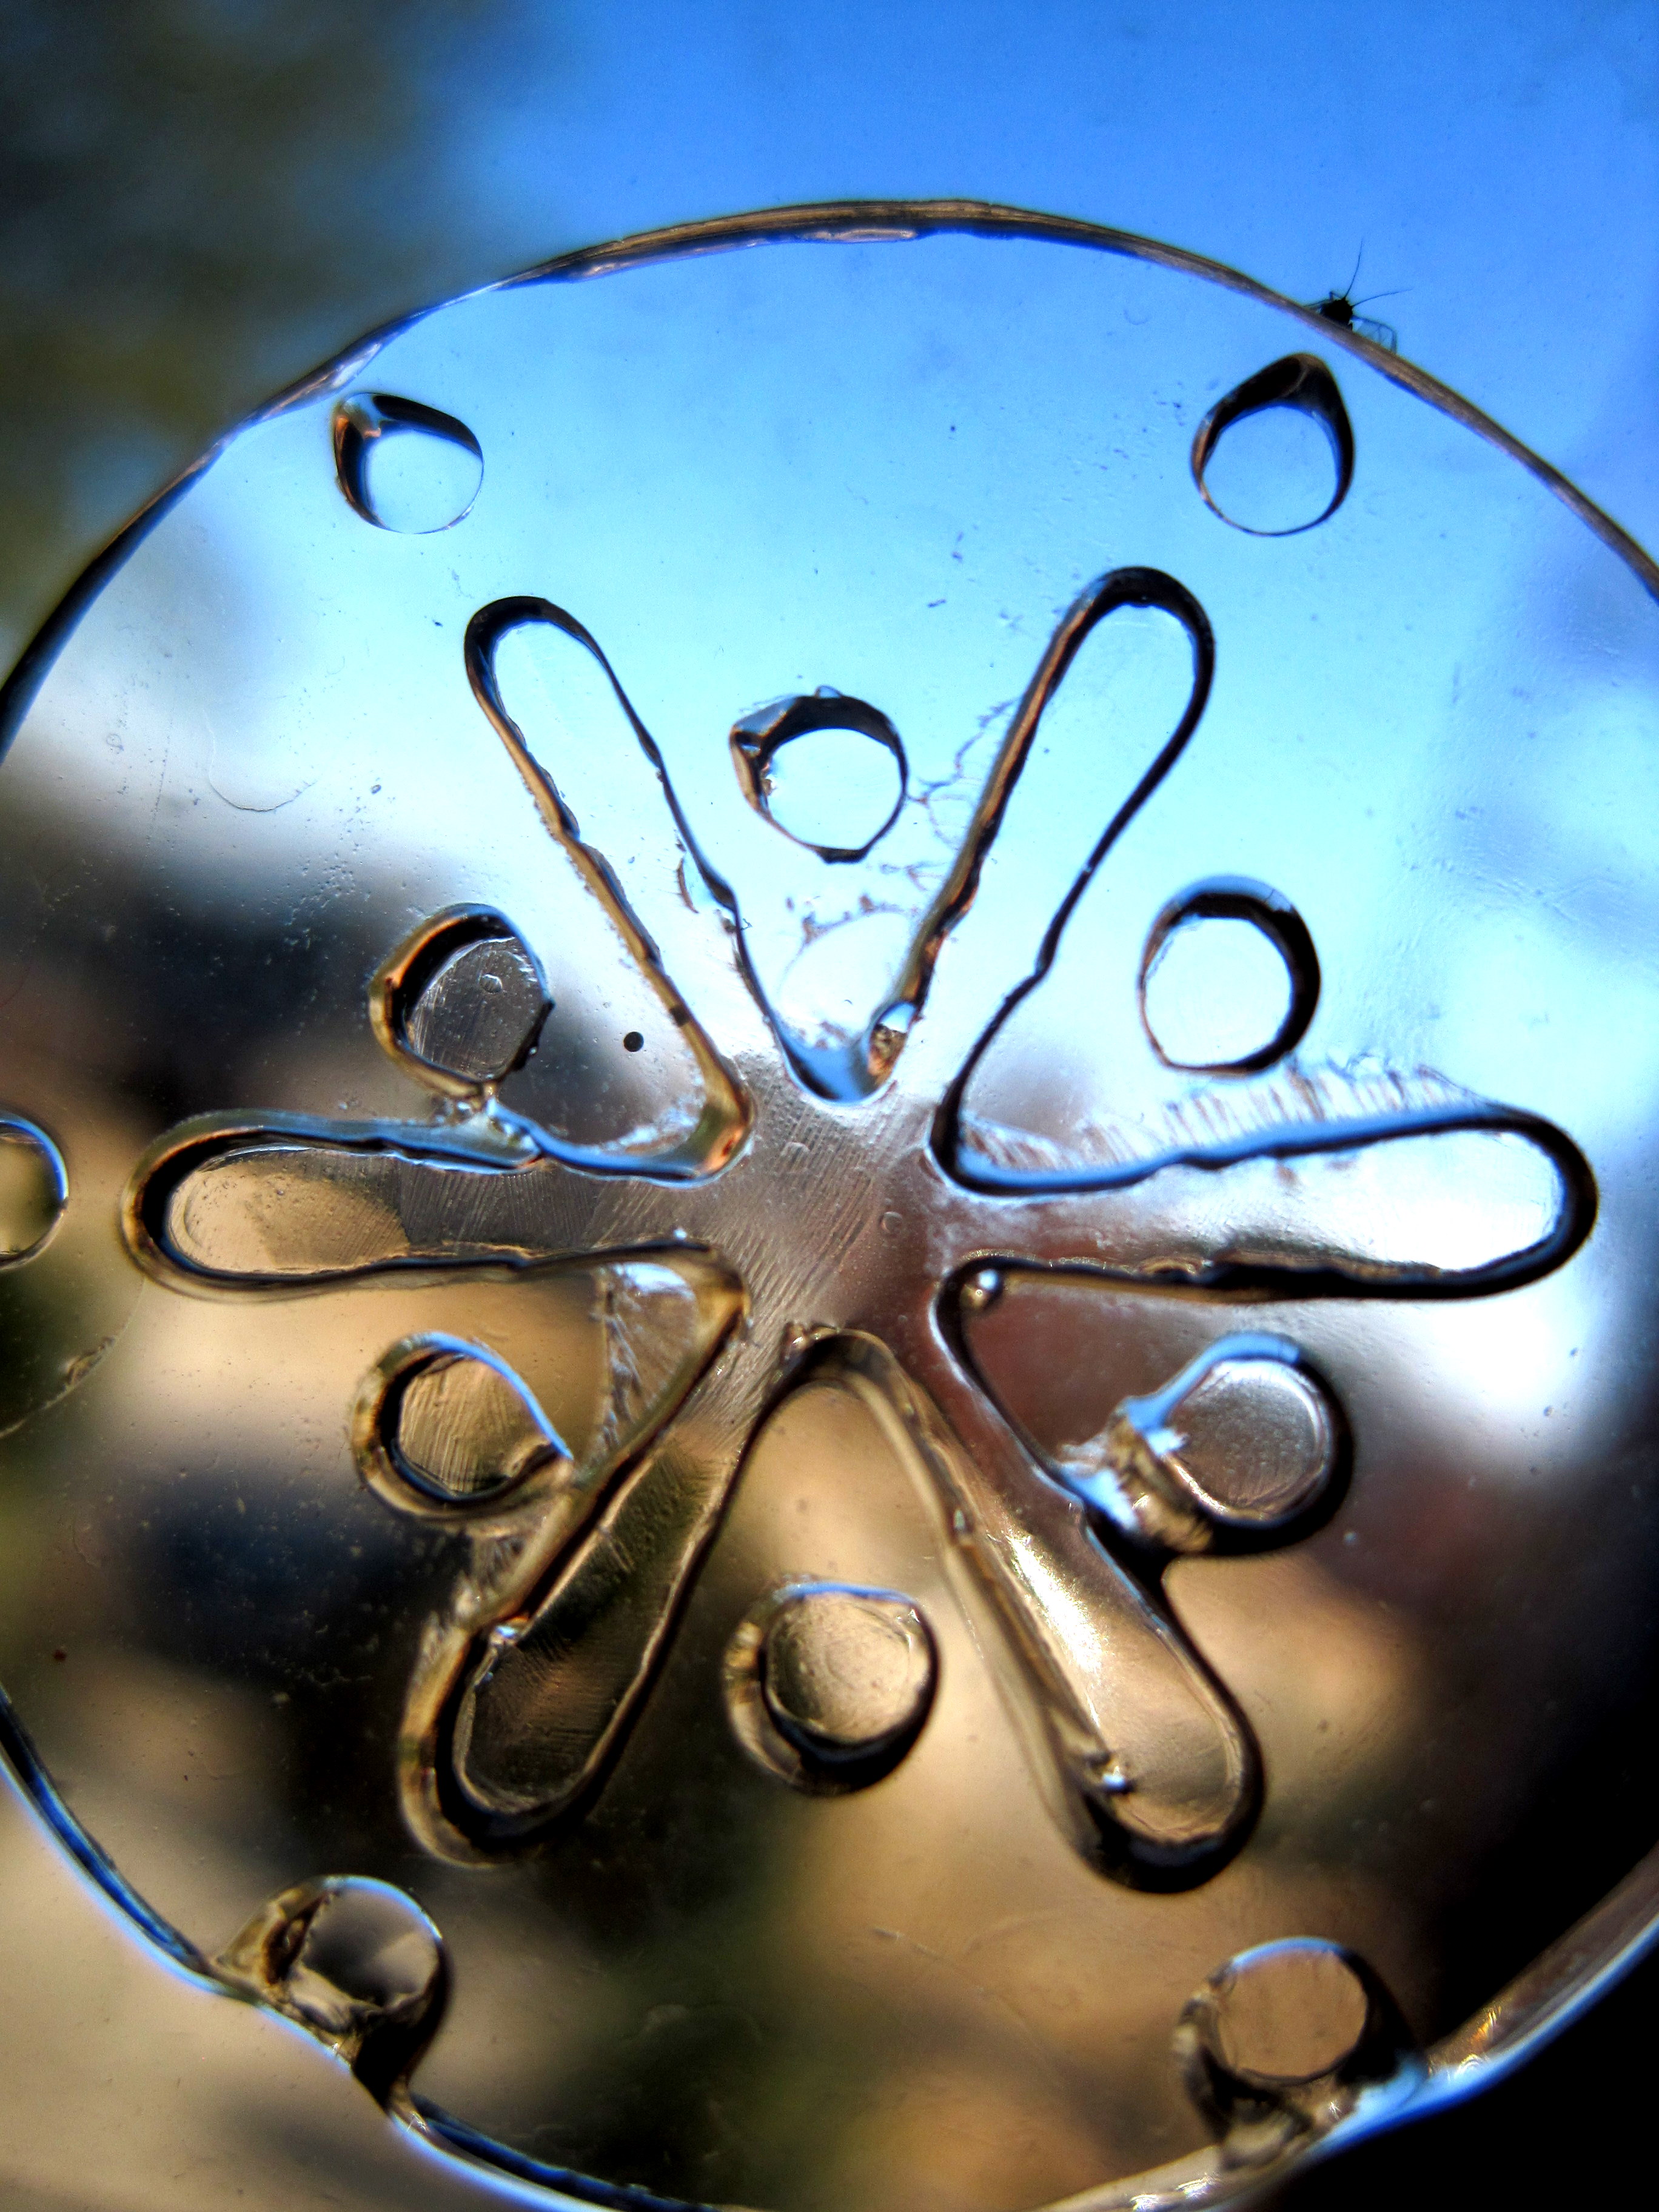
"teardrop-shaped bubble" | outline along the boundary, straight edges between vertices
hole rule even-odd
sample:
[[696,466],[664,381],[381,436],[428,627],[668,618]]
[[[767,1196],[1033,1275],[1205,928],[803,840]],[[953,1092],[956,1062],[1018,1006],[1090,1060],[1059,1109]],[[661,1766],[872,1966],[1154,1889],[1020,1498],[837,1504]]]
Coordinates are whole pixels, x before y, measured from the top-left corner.
[[345,498],[363,519],[388,532],[427,535],[452,526],[469,512],[482,484],[484,462],[474,433],[456,418],[416,401],[386,393],[356,394],[339,403],[334,416],[334,448],[337,477]]
[[1191,471],[1206,502],[1221,519],[1249,535],[1273,537],[1295,534],[1326,520],[1343,501],[1352,480],[1355,456],[1352,427],[1332,373],[1316,356],[1300,353],[1272,363],[1228,393],[1206,416],[1194,442]]
[[16,1117],[0,1118],[0,1266],[29,1258],[45,1244],[61,1218],[69,1197],[66,1169],[55,1144],[34,1124]]
[[1166,1412],[1164,1462],[1210,1517],[1233,1526],[1263,1528],[1276,1527],[1307,1510],[1323,1489],[1335,1465],[1338,1434],[1329,1401],[1312,1375],[1282,1357],[1221,1357]]
[[425,1359],[388,1395],[386,1443],[401,1470],[423,1491],[441,1500],[463,1503],[494,1498],[515,1486],[535,1465],[562,1453],[562,1445],[521,1385],[501,1365],[474,1351],[444,1351]]
[[1241,1334],[1220,1338],[1156,1394],[1124,1399],[1101,1434],[1064,1455],[1063,1471],[1074,1489],[1127,1534],[1170,1550],[1204,1551],[1220,1533],[1264,1539],[1303,1525],[1316,1504],[1334,1503],[1330,1486],[1342,1468],[1346,1427],[1331,1395],[1288,1340],[1263,1334]]
[[[419,1334],[394,1343],[361,1384],[349,1423],[354,1455],[363,1480],[387,1505],[418,1517],[448,1519],[489,1509],[542,1473],[556,1483],[569,1468],[568,1449],[545,1417],[534,1395],[503,1361],[480,1346],[447,1336]],[[536,1495],[545,1498],[548,1484],[538,1482]]]

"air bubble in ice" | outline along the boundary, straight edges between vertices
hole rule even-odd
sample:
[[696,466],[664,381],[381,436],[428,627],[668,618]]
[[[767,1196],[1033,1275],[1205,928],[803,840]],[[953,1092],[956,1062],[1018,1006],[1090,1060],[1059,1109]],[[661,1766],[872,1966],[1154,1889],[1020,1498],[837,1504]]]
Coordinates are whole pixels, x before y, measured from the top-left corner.
[[429,534],[450,527],[469,513],[482,483],[484,465],[477,439],[463,422],[421,403],[391,394],[359,394],[341,401],[333,416],[334,453],[339,484],[349,502],[363,519],[385,530],[410,534]]
[[737,723],[730,737],[740,786],[751,804],[791,838],[833,862],[860,860],[890,827],[903,803],[907,771],[904,750],[893,726],[879,710],[824,687],[817,693],[774,702]]
[[1355,462],[1352,428],[1335,380],[1318,357],[1302,353],[1273,363],[1229,392],[1207,415],[1194,440],[1191,459],[1192,472],[1207,504],[1224,520],[1249,534],[1271,538],[1295,534],[1326,520],[1346,498]]
[[868,736],[851,729],[820,729],[781,744],[773,757],[768,781],[767,811],[773,821],[793,838],[823,853],[866,848],[892,817],[900,795],[897,766],[890,752]]
[[411,1050],[431,1066],[475,1081],[499,1079],[520,1062],[538,1031],[550,1002],[531,956],[514,939],[497,938],[471,945],[451,955],[426,984],[404,1018],[404,1036]]
[[499,1080],[523,1064],[535,1044],[552,1002],[534,956],[501,916],[482,908],[459,908],[434,916],[403,944],[379,971],[371,989],[371,1018],[383,1045],[428,1082],[462,1093]]
[[792,1584],[757,1607],[740,1626],[726,1656],[728,1703],[738,1739],[763,1765],[802,1789],[831,1794],[866,1786],[891,1771],[915,1742],[931,1706],[938,1669],[933,1637],[918,1607],[901,1594],[825,1583]]
[[1223,1358],[1214,1362],[1169,1408],[1166,1462],[1215,1518],[1252,1527],[1275,1527],[1304,1510],[1322,1488],[1333,1468],[1336,1446],[1335,1427],[1325,1395],[1309,1373],[1282,1358]]
[[1212,2022],[1207,2039],[1218,2062],[1236,2079],[1263,2085],[1302,2085],[1334,2070],[1352,2054],[1364,2033],[1369,2008],[1366,1991],[1344,1954],[1330,1944],[1306,1941],[1267,1946],[1233,1960],[1212,1983]]
[[1357,1954],[1329,1942],[1304,1937],[1271,1943],[1237,1954],[1210,1977],[1185,2007],[1175,2035],[1177,2056],[1194,2100],[1221,2125],[1235,2163],[1273,2156],[1291,2136],[1313,2126],[1325,2128],[1352,2106],[1366,2085],[1385,2081],[1410,2062],[1411,2038],[1396,2005],[1376,1973]]
[[443,1338],[416,1338],[396,1346],[380,1363],[363,1386],[352,1426],[359,1464],[369,1485],[398,1509],[420,1512],[489,1504],[515,1490],[537,1469],[568,1458],[565,1448],[525,1386],[502,1363],[478,1347]]
[[1188,1072],[1238,1075],[1258,1071],[1291,1049],[1305,1032],[1318,1000],[1319,969],[1310,935],[1290,902],[1267,886],[1233,878],[1197,885],[1165,907],[1152,925],[1143,955],[1139,979],[1140,1009],[1147,1036],[1164,1064]]
[[1218,1532],[1259,1536],[1278,1534],[1303,1521],[1325,1496],[1340,1465],[1345,1429],[1330,1393],[1287,1341],[1269,1335],[1241,1334],[1220,1339],[1157,1394],[1123,1401],[1097,1443],[1083,1449],[1068,1471],[1075,1488],[1126,1531],[1181,1552],[1206,1549]]
[[435,1927],[408,1895],[385,1882],[355,1877],[334,1877],[295,1886],[273,1899],[235,1938],[216,1963],[226,1978],[300,2022],[346,2059],[361,2081],[384,2103],[404,2081],[436,2030],[447,1992],[447,1973],[442,1942]]
[[17,1117],[0,1117],[0,1266],[29,1258],[42,1247],[55,1229],[67,1203],[68,1188],[64,1161],[50,1139],[32,1123]]
[[1162,1057],[1173,1066],[1189,1067],[1235,1064],[1249,1058],[1279,1034],[1291,1000],[1291,981],[1277,950],[1263,934],[1246,921],[1220,918],[1191,922],[1169,938],[1147,979],[1145,994],[1146,1024]]
[[459,1500],[494,1496],[514,1486],[534,1463],[557,1451],[558,1441],[512,1377],[491,1361],[476,1355],[444,1353],[430,1360],[405,1382],[398,1397],[394,1443],[397,1455],[415,1480],[440,1497]]

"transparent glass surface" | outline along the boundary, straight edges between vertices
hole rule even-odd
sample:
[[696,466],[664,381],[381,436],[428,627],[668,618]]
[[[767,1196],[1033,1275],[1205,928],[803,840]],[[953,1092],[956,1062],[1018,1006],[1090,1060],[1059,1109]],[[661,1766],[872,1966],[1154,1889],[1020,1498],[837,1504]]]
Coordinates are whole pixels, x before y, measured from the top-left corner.
[[[1659,1831],[1648,1745],[1659,1703],[1651,1366],[1657,618],[1645,573],[1516,456],[1360,340],[1173,262],[1018,235],[875,239],[847,235],[536,276],[455,303],[380,340],[248,426],[118,548],[12,684],[0,809],[0,1677],[74,1817],[166,1922],[294,2005],[228,1945],[292,1885],[356,1875],[405,1890],[442,1934],[453,1988],[414,2090],[547,2170],[781,2212],[1012,2212],[1183,2161],[1189,2177],[1273,2160],[1408,2075],[1635,1865]],[[1304,367],[1219,433],[1202,495],[1194,440],[1228,394],[1310,354],[1351,439],[1352,482]]]

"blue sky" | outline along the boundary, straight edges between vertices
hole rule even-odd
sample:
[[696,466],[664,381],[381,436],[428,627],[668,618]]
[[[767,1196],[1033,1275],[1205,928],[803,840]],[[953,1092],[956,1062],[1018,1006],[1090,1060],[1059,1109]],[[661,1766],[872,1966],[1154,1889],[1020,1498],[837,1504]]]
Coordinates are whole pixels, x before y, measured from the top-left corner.
[[1199,249],[1306,301],[1344,284],[1364,245],[1360,290],[1388,291],[1401,348],[1559,464],[1650,544],[1659,540],[1659,20],[1644,0],[1380,0],[1363,9],[1328,1],[884,0],[13,0],[0,21],[0,639],[16,644],[136,504],[245,412],[374,325],[569,247],[640,228],[805,198],[937,194],[1000,198],[1081,216]]
[[1659,17],[1628,0],[1523,0],[1447,6],[1400,0],[1363,9],[1314,0],[1150,6],[1147,0],[965,0],[965,4],[757,0],[585,0],[579,6],[531,6],[490,30],[451,102],[445,156],[498,266],[630,228],[782,200],[859,194],[959,194],[1021,202],[1146,232],[1212,254],[1303,298],[1341,287],[1364,241],[1361,289],[1403,288],[1386,309],[1405,352],[1470,396],[1562,466],[1650,544],[1659,534],[1659,487],[1651,421],[1659,352]]

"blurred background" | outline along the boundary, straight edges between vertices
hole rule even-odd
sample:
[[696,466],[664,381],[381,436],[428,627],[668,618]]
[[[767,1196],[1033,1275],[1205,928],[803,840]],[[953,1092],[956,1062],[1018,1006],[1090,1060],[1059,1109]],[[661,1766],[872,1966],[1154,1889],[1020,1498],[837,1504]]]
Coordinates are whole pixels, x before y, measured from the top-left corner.
[[[1638,0],[1392,0],[1363,11],[1319,0],[1152,7],[1141,0],[0,0],[0,654],[9,662],[81,567],[129,511],[248,409],[372,325],[585,241],[780,200],[961,194],[1025,204],[1146,233],[1208,253],[1306,301],[1353,284],[1399,331],[1400,349],[1498,417],[1652,547],[1659,540],[1659,19]],[[1637,2157],[1659,1969],[1650,1966],[1513,2083],[1467,2111],[1348,2154],[1291,2189],[1296,2208],[1463,2203],[1473,2176],[1498,2201],[1614,2188]]]

